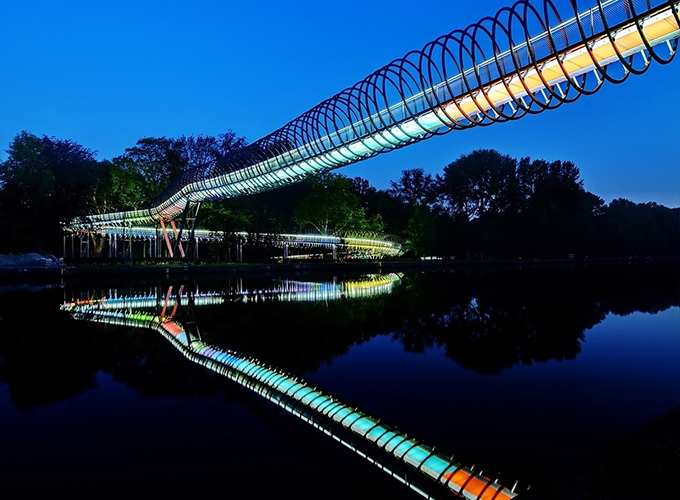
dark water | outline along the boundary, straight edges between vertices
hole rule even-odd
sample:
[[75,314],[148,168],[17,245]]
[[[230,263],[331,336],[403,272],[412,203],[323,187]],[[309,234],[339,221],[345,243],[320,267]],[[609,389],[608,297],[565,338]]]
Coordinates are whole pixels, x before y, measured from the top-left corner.
[[[341,275],[215,275],[202,279],[103,283],[68,282],[56,287],[0,285],[0,495],[4,498],[24,498],[47,494],[83,498],[207,495],[229,498],[419,498],[413,492],[333,440],[232,381],[185,358],[168,340],[152,329],[93,322],[71,316],[60,306],[76,299],[144,297],[158,303],[146,313],[161,315],[165,298],[180,292],[194,298],[193,306],[165,309],[208,344],[234,351],[303,378],[337,398],[412,435],[462,463],[480,468],[517,489],[543,482],[601,452],[610,443],[680,406],[680,272],[677,265],[646,265],[519,269],[461,269],[366,276],[349,272]],[[199,296],[216,295],[214,305],[200,304]],[[120,314],[135,313],[131,305]]]

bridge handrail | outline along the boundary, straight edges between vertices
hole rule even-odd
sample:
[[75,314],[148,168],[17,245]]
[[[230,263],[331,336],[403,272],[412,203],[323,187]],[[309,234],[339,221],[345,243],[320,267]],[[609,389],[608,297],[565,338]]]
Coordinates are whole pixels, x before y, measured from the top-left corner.
[[[230,156],[226,170],[206,178],[188,179],[155,208],[96,215],[70,222],[72,227],[133,223],[144,224],[174,219],[192,203],[246,195],[278,187],[455,129],[518,118],[529,112],[540,112],[571,100],[559,84],[563,82],[578,95],[595,92],[581,87],[576,78],[592,70],[598,79],[597,91],[606,79],[615,80],[602,68],[618,60],[629,74],[633,69],[628,59],[635,53],[650,51],[639,74],[646,70],[652,60],[667,62],[673,59],[677,46],[680,1],[674,0],[598,0],[597,5],[579,13],[575,2],[571,2],[575,16],[550,27],[550,0],[544,0],[544,19],[528,0],[519,0],[511,8],[501,9],[494,18],[485,18],[463,30],[457,30],[443,37],[444,42],[433,42],[420,51],[415,51],[383,67],[362,81],[326,100],[274,132]],[[472,58],[472,66],[410,95],[404,93],[407,76],[420,81],[415,84],[424,86],[433,73],[446,75],[446,67],[429,67],[425,76],[423,65],[432,64],[424,50],[438,47],[443,51],[447,42],[457,44],[459,55]],[[572,73],[566,72],[562,57],[577,50],[586,51],[592,60],[590,65]],[[390,73],[398,76],[399,102],[366,115],[361,114],[382,99],[388,101],[386,84],[398,85],[388,77]],[[649,40],[644,31],[646,21],[663,14],[671,20],[669,31]],[[479,34],[490,37],[494,55],[476,63],[474,51],[480,48]],[[640,39],[636,47],[622,50],[617,46],[616,37],[637,31]],[[578,27],[577,39],[556,50],[555,38],[568,37],[567,30]],[[530,12],[547,30],[531,37],[528,26]],[[611,45],[612,52],[607,59],[595,60],[596,43]],[[542,73],[548,63],[560,66],[557,79],[546,81]],[[409,55],[414,54],[421,59],[416,75],[411,75],[406,67]],[[669,45],[669,57],[663,60],[651,50],[665,40]],[[512,21],[520,23],[525,40],[515,43],[512,39]],[[490,89],[505,86],[505,92],[499,101],[488,100]],[[499,32],[508,38],[509,49],[500,51],[496,37]],[[542,43],[549,50],[542,58],[536,57],[535,50]],[[536,87],[528,87],[524,80],[529,72],[536,81]],[[501,23],[500,14],[508,14],[508,26]],[[374,100],[364,88],[372,86]],[[492,31],[484,26],[485,21],[493,24]],[[512,111],[508,115],[503,107],[507,103]],[[342,124],[354,114],[354,122]],[[583,25],[590,26],[588,38]],[[553,5],[552,15],[560,17]],[[490,76],[485,82],[482,71]],[[447,49],[452,58],[455,51]]]

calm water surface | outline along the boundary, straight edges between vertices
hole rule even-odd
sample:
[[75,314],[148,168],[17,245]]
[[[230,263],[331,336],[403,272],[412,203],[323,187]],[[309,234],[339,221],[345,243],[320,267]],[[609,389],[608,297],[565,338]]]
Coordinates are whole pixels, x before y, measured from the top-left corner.
[[[518,488],[540,483],[602,451],[609,441],[619,439],[680,406],[680,273],[677,265],[513,269],[462,269],[370,275],[218,275],[203,279],[103,283],[67,282],[57,287],[0,285],[0,488],[11,498],[66,493],[79,497],[216,494],[228,498],[266,498],[283,494],[301,498],[370,498],[378,494],[392,498],[420,498],[410,490],[326,436],[227,379],[185,358],[168,340],[152,329],[95,322],[62,310],[62,305],[78,299],[144,298],[157,304],[152,307],[130,305],[120,312],[171,316],[194,330],[205,343],[250,356],[306,380],[331,395],[402,430],[467,465],[474,465]],[[163,309],[166,299],[179,293],[194,299],[193,306]],[[212,305],[200,302],[206,294],[217,298]]]

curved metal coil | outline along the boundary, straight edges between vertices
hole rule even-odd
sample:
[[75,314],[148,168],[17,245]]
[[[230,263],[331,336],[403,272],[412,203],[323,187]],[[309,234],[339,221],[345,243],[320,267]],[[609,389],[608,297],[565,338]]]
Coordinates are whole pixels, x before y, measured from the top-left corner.
[[247,195],[276,188],[450,131],[514,120],[554,108],[600,90],[605,83],[622,83],[632,74],[643,74],[653,62],[665,64],[673,60],[677,50],[680,21],[678,0],[591,0],[587,8],[575,0],[559,2],[555,0],[521,0],[462,30],[455,30],[384,66],[357,83],[319,104],[272,133],[227,157],[224,162],[188,172],[174,183],[157,205],[147,210],[97,215],[74,224],[87,224],[150,223],[160,219],[173,220],[192,203]]

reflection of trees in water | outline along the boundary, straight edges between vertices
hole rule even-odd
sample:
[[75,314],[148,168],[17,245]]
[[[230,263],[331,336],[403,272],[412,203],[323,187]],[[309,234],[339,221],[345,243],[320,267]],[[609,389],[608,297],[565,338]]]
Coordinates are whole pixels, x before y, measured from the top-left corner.
[[423,350],[422,339],[428,339],[427,347],[433,346],[444,347],[447,356],[463,366],[481,373],[495,373],[519,363],[528,364],[550,360],[574,359],[580,352],[585,330],[602,321],[606,314],[589,298],[580,296],[576,293],[540,294],[527,290],[533,296],[527,296],[517,287],[506,287],[505,291],[495,288],[483,290],[470,290],[470,296],[457,297],[455,303],[443,303],[441,312],[433,312],[424,318],[407,318],[402,329],[397,331],[396,335],[408,349],[416,345],[418,350]]
[[[72,400],[95,387],[95,377],[98,363],[87,356],[96,346],[96,340],[92,338],[91,331],[86,324],[77,325],[59,313],[60,296],[58,290],[44,290],[33,293],[16,292],[0,295],[0,383],[7,383],[9,396],[19,411],[27,412],[56,402]],[[69,341],[65,343],[59,332],[68,332]],[[53,307],[44,307],[50,303]],[[41,309],[38,313],[36,307]]]
[[81,395],[98,388],[97,373],[109,374],[114,380],[138,391],[143,397],[159,397],[168,396],[190,398],[230,393],[230,386],[223,385],[223,379],[199,366],[187,362],[163,339],[152,331],[73,320],[58,309],[64,298],[62,290],[55,289],[31,293],[0,294],[0,383],[7,384],[9,397],[18,410],[28,412],[64,401],[72,401]]
[[[307,374],[377,335],[391,334],[410,352],[422,352],[429,347],[441,347],[452,361],[479,373],[496,373],[514,365],[575,358],[580,352],[586,331],[602,321],[608,313],[624,315],[639,311],[655,313],[679,304],[679,265],[651,265],[578,268],[494,269],[457,269],[453,272],[412,273],[391,294],[362,300],[348,299],[314,303],[270,302],[241,304],[233,303],[195,309],[196,320],[205,342],[252,356],[292,373]],[[8,384],[10,396],[17,407],[26,411],[61,400],[69,400],[96,387],[96,372],[104,372],[146,396],[211,396],[226,390],[218,379],[183,359],[158,335],[138,329],[73,321],[58,311],[64,292],[5,294],[0,309],[0,382]]]
[[[72,321],[67,317],[47,312],[42,318],[28,324],[24,316],[19,322],[13,316],[0,323],[3,334],[0,338],[0,383],[7,383],[9,396],[17,409],[28,413],[42,406],[50,406],[62,401],[70,401],[90,391],[98,389],[97,374],[104,373],[130,388],[136,389],[142,397],[164,397],[168,396],[188,398],[210,396],[226,391],[222,380],[212,373],[177,356],[174,348],[153,332],[133,328]],[[3,335],[10,330],[12,335]]]
[[[226,304],[217,309],[197,311],[200,327],[211,336],[205,340],[257,358],[294,373],[309,373],[347,352],[350,346],[363,343],[378,335],[390,334],[409,351],[419,353],[430,347],[442,347],[449,358],[461,365],[479,373],[496,373],[517,364],[573,359],[580,354],[586,331],[604,320],[608,313],[627,314],[637,311],[656,312],[678,304],[678,266],[629,266],[547,267],[525,269],[457,269],[453,272],[408,273],[401,284],[387,297],[374,297],[368,300],[345,300],[300,304],[269,302],[265,304]],[[254,336],[254,330],[265,332]]]
[[454,303],[443,304],[441,312],[433,312],[425,317],[408,317],[394,335],[409,349],[419,353],[426,347],[443,347],[447,356],[462,366],[481,373],[495,373],[519,363],[528,364],[555,359],[559,360],[575,358],[579,353],[585,330],[604,319],[604,314],[597,311],[596,305],[574,296],[535,301],[525,301],[519,296],[500,297],[486,294],[482,291],[479,296],[458,297]]
[[[438,340],[445,348],[446,355],[461,365],[481,373],[495,373],[519,363],[528,364],[555,359],[574,359],[579,353],[584,330],[577,321],[561,323],[555,310],[529,307],[521,305],[512,309],[500,308],[490,304],[472,299],[467,305],[454,306],[451,311],[440,323]],[[578,319],[576,314],[571,319]]]
[[[462,271],[455,274],[432,274],[415,276],[424,283],[413,287],[418,290],[416,305],[395,329],[394,334],[409,351],[421,352],[427,347],[444,347],[447,356],[463,366],[480,373],[495,373],[519,363],[529,365],[534,362],[573,359],[580,353],[586,330],[603,321],[608,313],[623,315],[638,311],[656,313],[678,303],[678,265],[664,266],[647,265],[588,268],[550,268],[515,270],[504,269],[477,271]],[[430,309],[420,310],[420,304],[430,304]]]
[[294,303],[273,301],[243,304],[226,303],[216,308],[197,310],[198,320],[205,342],[234,350],[244,356],[251,356],[293,373],[307,373],[316,371],[324,364],[332,364],[333,358],[347,353],[350,347],[370,340],[378,331],[373,328],[362,327],[374,323],[374,318],[391,298],[379,296],[366,300],[344,299],[329,301]]

